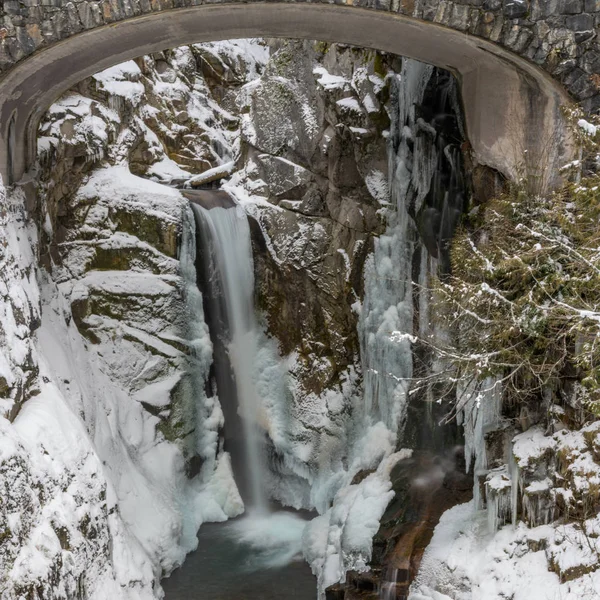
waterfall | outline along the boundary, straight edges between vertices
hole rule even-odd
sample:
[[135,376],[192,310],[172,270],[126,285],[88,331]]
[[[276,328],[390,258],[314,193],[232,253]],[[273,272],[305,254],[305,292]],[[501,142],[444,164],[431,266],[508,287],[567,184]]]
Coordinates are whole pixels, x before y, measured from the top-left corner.
[[256,390],[255,377],[255,359],[257,355],[257,326],[254,310],[254,276],[249,224],[245,212],[237,205],[227,207],[211,201],[206,208],[196,203],[192,204],[197,226],[198,250],[197,267],[201,274],[198,279],[208,300],[206,310],[215,349],[215,375],[217,390],[225,414],[226,448],[231,452],[236,480],[248,509],[255,513],[268,513],[268,501],[265,491],[265,464],[263,458],[263,432],[266,427],[266,417]]
[[381,588],[379,594],[380,600],[396,600],[397,598],[398,569],[393,567],[389,567],[386,571],[386,575],[381,584]]

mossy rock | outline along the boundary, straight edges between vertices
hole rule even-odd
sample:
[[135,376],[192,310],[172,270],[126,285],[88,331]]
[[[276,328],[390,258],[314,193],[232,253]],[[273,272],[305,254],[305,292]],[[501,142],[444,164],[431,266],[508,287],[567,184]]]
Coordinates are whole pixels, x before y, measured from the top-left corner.
[[6,397],[9,393],[11,388],[8,384],[7,380],[3,377],[0,377],[0,397]]
[[110,215],[111,219],[116,225],[118,230],[132,235],[152,246],[162,253],[172,258],[177,258],[178,252],[179,231],[176,223],[163,221],[153,215],[142,212],[132,212],[111,208]]
[[[195,399],[196,397],[192,380],[189,375],[184,375],[173,387],[170,392],[170,401],[169,405],[170,409],[169,416],[160,422],[157,428],[168,441],[181,443],[195,433]],[[187,453],[184,446],[184,454],[192,454],[189,449]]]
[[133,270],[133,267],[141,267],[155,274],[160,274],[161,270],[157,265],[151,253],[146,250],[137,247],[117,248],[104,248],[100,246],[96,248],[95,254],[89,266],[89,270],[103,270],[116,271],[114,270],[126,271]]

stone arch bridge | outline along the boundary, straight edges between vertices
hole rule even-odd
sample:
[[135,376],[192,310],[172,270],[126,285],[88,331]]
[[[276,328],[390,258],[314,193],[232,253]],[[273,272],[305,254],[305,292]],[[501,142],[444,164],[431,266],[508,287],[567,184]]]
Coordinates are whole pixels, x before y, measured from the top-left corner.
[[3,0],[0,9],[0,173],[6,183],[26,181],[35,165],[37,127],[41,116],[59,95],[84,78],[120,62],[171,47],[198,42],[245,37],[282,37],[311,39],[362,46],[415,58],[453,71],[460,81],[468,134],[477,160],[512,177],[523,150],[553,166],[572,155],[560,107],[571,100],[581,101],[588,112],[600,110],[600,0],[333,0],[242,1],[210,0]]

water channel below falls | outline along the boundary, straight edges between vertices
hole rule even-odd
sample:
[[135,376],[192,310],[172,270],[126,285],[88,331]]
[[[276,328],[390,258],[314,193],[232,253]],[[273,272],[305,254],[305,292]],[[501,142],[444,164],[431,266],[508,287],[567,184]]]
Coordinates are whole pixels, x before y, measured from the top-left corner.
[[198,533],[199,544],[197,550],[188,555],[183,566],[162,582],[167,600],[316,600],[317,582],[309,567],[300,554],[300,531],[306,522],[294,513],[280,512],[264,517],[249,515],[223,523],[205,523]]

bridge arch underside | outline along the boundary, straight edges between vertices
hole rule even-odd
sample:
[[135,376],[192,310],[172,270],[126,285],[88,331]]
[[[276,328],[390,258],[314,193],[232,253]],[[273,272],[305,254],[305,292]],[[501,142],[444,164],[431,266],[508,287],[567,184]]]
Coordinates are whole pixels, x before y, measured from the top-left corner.
[[460,82],[468,136],[477,161],[514,178],[524,150],[536,161],[542,160],[552,172],[558,164],[571,158],[572,149],[568,141],[560,107],[570,101],[565,91],[541,69],[492,43],[445,27],[395,14],[343,5],[270,3],[250,2],[243,4],[214,4],[165,11],[125,20],[78,34],[38,52],[15,66],[0,82],[0,172],[5,182],[15,183],[25,177],[35,163],[37,127],[41,116],[60,95],[81,80],[118,63],[150,53],[191,43],[250,37],[296,38],[335,42],[374,49],[412,58],[452,71]]

